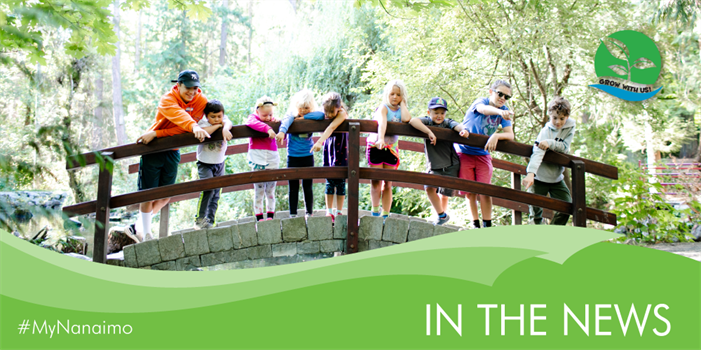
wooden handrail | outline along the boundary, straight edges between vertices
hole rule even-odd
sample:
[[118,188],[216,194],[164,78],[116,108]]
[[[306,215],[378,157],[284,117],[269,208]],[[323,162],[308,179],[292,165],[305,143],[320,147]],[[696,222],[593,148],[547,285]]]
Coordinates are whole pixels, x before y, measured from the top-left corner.
[[[131,144],[69,157],[66,166],[69,170],[97,163],[96,153],[105,152],[112,152],[114,160],[122,159],[199,144],[192,134],[184,134],[156,139],[148,145],[138,144]],[[543,161],[571,168],[571,160],[580,160],[584,162],[587,172],[612,179],[618,179],[618,171],[616,167],[566,154],[549,151],[544,156]],[[484,147],[489,137],[483,135],[473,134],[467,139],[461,137],[451,130],[433,127],[429,127],[439,139],[476,147]],[[300,133],[321,132],[330,124],[331,120],[319,121],[300,120],[293,123],[288,132],[293,133]],[[512,141],[499,141],[496,150],[505,153],[526,157],[530,157],[532,153],[532,146]],[[427,136],[406,123],[400,123],[388,122],[386,134],[423,138]],[[361,133],[376,133],[378,124],[372,120],[347,120],[337,128],[337,132],[348,132],[348,122],[359,122]],[[231,132],[234,139],[256,137],[266,137],[267,135],[242,125],[232,127]],[[222,133],[218,129],[207,142],[222,141]],[[269,123],[276,132],[279,128],[280,122]]]
[[[527,212],[529,208],[528,205],[510,200],[498,198],[492,198],[493,204],[494,205],[520,212]],[[71,215],[83,215],[93,213],[95,201],[87,202],[65,207],[70,209]],[[201,193],[193,192],[186,194],[170,197],[169,205],[177,202],[199,198]],[[254,189],[254,184],[239,185],[223,187],[221,193],[228,193],[240,191],[250,190]],[[393,187],[399,187],[420,190],[424,189],[423,185],[409,183],[398,181],[392,181]],[[544,217],[552,218],[552,212],[548,209],[544,209]],[[277,181],[277,186],[288,186],[288,180]],[[313,184],[322,184],[326,182],[326,179],[314,179]],[[128,210],[138,210],[138,204],[127,205]],[[360,184],[370,184],[372,180],[366,179],[360,179]],[[466,196],[455,192],[454,197],[466,198]],[[608,222],[597,219],[592,216],[590,219],[599,222]],[[598,209],[590,208],[588,210],[596,211]],[[603,214],[598,216],[604,217]]]
[[[526,166],[499,159],[492,159],[492,163],[495,168],[504,170],[523,175],[527,175]],[[414,142],[410,141],[400,140],[398,146],[400,150],[402,150],[423,153],[425,147],[423,143]],[[248,144],[237,144],[233,145],[229,145],[225,153],[227,155],[232,155],[246,153],[248,152]],[[188,152],[190,153],[181,154],[181,158],[179,164],[183,164],[197,161],[196,160],[196,152]],[[133,163],[128,166],[128,173],[131,174],[138,173],[139,167],[139,163]],[[360,144],[363,145],[366,143],[366,137],[360,137]],[[284,144],[278,148],[286,148],[287,144]],[[312,137],[315,142],[320,138],[318,137]]]
[[[165,186],[112,197],[109,203],[109,208],[117,208],[134,204],[225,187],[240,186],[254,183],[285,180],[343,178],[347,177],[348,167],[310,167],[308,168],[289,168],[241,173]],[[360,168],[359,178],[369,180],[385,180],[416,184],[459,189],[463,191],[483,194],[498,198],[524,203],[562,212],[571,212],[572,204],[564,201],[499,186],[487,184],[451,177],[406,171],[374,168]],[[63,211],[71,216],[88,214],[96,211],[96,201],[92,201],[64,207]],[[607,223],[615,223],[615,215],[592,208],[586,208],[594,213],[586,216],[591,220]]]

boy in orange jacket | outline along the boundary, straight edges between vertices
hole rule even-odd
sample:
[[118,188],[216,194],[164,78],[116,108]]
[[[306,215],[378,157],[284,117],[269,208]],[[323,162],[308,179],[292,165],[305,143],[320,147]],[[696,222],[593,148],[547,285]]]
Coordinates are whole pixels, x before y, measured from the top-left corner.
[[[177,83],[170,91],[162,96],[158,107],[155,123],[136,141],[146,144],[157,138],[192,132],[197,139],[202,142],[211,136],[197,124],[202,117],[204,109],[208,101],[200,89],[199,75],[194,70],[186,70],[179,73],[178,79],[171,81]],[[167,185],[174,184],[177,174],[177,167],[180,161],[180,155],[179,150],[170,150],[157,153],[143,155],[140,161],[138,181],[138,189],[143,190]],[[151,217],[169,202],[169,198],[157,200],[140,204],[140,212],[134,227],[137,237],[142,240],[148,240],[153,238],[151,232]],[[223,128],[223,135],[226,142],[233,137],[229,131],[232,126],[230,122],[226,122]]]

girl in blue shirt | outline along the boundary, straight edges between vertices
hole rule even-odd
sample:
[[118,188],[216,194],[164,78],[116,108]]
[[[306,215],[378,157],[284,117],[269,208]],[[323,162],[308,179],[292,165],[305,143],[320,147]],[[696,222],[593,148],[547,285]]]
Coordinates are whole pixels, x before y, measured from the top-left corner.
[[[287,167],[314,167],[314,159],[313,152],[320,150],[325,141],[345,119],[345,114],[340,118],[336,118],[327,128],[315,145],[312,139],[312,133],[296,134],[290,134],[287,139],[288,150]],[[322,111],[317,111],[318,107],[314,97],[314,93],[310,90],[304,89],[293,96],[287,113],[283,119],[280,126],[279,132],[276,136],[277,141],[281,143],[294,120],[300,119],[321,120],[325,120],[325,115]],[[290,217],[297,217],[298,198],[300,185],[299,180],[290,180],[288,188],[289,190],[289,199]],[[303,179],[302,184],[306,213],[307,218],[313,215],[313,202],[312,179]]]

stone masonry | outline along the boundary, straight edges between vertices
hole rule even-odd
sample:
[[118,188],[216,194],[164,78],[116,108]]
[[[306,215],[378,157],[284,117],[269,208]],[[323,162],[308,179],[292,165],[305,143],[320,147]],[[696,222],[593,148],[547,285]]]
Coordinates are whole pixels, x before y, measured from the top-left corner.
[[[224,222],[214,228],[199,230],[190,229],[174,232],[168,237],[127,246],[124,249],[124,265],[133,268],[147,268],[157,270],[195,270],[202,267],[234,262],[296,255],[340,252],[345,250],[347,230],[347,215],[339,216],[333,224],[330,217],[321,216],[289,218],[282,215],[276,215],[279,219],[256,222],[246,218]],[[359,219],[359,251],[375,249],[442,234],[463,230],[456,226],[434,226],[426,221],[401,215],[393,215],[386,219],[364,215]]]

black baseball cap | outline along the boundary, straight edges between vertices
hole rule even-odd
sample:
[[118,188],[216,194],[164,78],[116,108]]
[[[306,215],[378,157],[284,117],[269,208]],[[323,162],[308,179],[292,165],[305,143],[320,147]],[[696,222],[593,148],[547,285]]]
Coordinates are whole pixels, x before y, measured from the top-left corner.
[[444,109],[448,110],[447,103],[448,102],[444,99],[439,97],[435,97],[430,100],[430,101],[428,105],[428,109],[444,108]]
[[192,70],[184,70],[179,73],[177,80],[171,80],[171,82],[183,83],[186,87],[190,88],[195,86],[199,87],[201,86],[199,80],[199,75],[196,71]]

